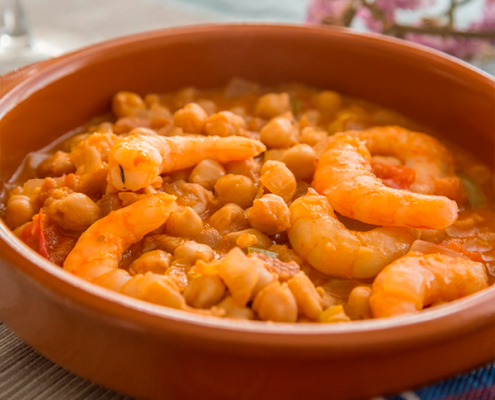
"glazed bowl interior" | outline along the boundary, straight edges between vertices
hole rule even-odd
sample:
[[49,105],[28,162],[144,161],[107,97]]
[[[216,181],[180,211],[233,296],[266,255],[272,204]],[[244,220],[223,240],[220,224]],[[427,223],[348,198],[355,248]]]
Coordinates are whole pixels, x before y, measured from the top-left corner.
[[[432,50],[393,39],[336,29],[287,26],[235,26],[211,26],[177,29],[121,39],[88,48],[53,61],[40,68],[32,67],[21,82],[0,100],[0,181],[7,182],[28,153],[39,149],[92,118],[108,111],[111,98],[117,91],[126,90],[142,94],[172,91],[187,86],[209,89],[222,87],[234,76],[268,85],[295,81],[361,98],[398,111],[424,125],[433,128],[477,155],[492,166],[494,157],[494,80],[478,70]],[[352,346],[356,351],[367,346],[394,342],[399,346],[410,340],[426,337],[431,341],[445,337],[445,331],[475,329],[494,317],[495,291],[493,287],[468,298],[414,316],[337,325],[244,323],[198,316],[149,304],[114,293],[81,280],[54,266],[26,247],[1,223],[0,235],[17,256],[11,256],[23,271],[57,294],[107,314],[130,318],[156,330],[172,327],[179,334],[182,326],[194,324],[203,327],[197,334],[203,337],[222,337],[225,343],[238,344],[243,341],[282,346],[294,346],[309,334],[313,339],[304,346],[309,348],[331,343],[334,350],[340,346]],[[391,336],[383,336],[384,330],[396,332]]]

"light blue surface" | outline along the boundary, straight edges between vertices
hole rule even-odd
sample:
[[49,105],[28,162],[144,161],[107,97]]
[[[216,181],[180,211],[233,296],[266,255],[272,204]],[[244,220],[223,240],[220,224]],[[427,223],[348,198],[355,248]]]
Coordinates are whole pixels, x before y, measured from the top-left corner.
[[[227,20],[238,21],[261,21],[288,22],[299,23],[303,22],[306,16],[306,10],[310,0],[213,0],[180,0],[175,3],[181,3],[185,8],[192,6],[225,15]],[[169,4],[169,0],[151,0],[160,4]]]

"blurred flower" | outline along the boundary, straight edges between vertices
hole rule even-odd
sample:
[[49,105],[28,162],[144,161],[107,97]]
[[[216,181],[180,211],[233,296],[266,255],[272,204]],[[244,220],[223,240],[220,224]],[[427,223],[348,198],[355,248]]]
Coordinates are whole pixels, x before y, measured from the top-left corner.
[[354,18],[358,19],[368,30],[392,35],[422,44],[467,60],[483,57],[492,57],[495,52],[495,0],[484,0],[475,19],[470,23],[465,31],[459,30],[454,21],[454,16],[462,11],[461,7],[472,0],[452,0],[446,3],[448,8],[436,16],[432,16],[430,11],[423,13],[424,17],[409,25],[400,24],[397,20],[397,10],[426,10],[433,5],[435,0],[313,0],[308,10],[307,22],[346,26],[351,26]]
[[372,11],[368,8],[364,7],[360,7],[358,10],[356,15],[360,18],[361,18],[365,25],[368,29],[374,32],[382,32],[384,28],[384,24],[382,20],[377,19],[373,16]]
[[313,0],[308,9],[306,22],[311,23],[325,23],[331,25],[343,25],[343,16],[345,12],[352,4],[354,0]]

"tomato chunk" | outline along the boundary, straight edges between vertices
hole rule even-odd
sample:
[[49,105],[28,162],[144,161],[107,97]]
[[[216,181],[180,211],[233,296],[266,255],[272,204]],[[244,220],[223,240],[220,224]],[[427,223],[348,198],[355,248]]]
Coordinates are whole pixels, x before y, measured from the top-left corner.
[[406,189],[408,190],[415,180],[416,175],[415,170],[409,167],[404,166],[400,165],[395,165],[377,162],[372,162],[371,164],[374,174],[379,178],[380,178],[385,185],[397,189]]

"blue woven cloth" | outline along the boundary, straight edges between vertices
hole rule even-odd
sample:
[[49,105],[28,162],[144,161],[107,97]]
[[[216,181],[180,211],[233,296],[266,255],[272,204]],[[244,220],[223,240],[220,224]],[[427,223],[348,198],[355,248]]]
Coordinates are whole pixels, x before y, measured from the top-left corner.
[[398,395],[387,398],[390,400],[491,400],[495,399],[495,362],[478,369],[474,370],[469,373],[458,375],[454,378],[443,381],[436,384],[424,387],[415,391],[406,392]]

